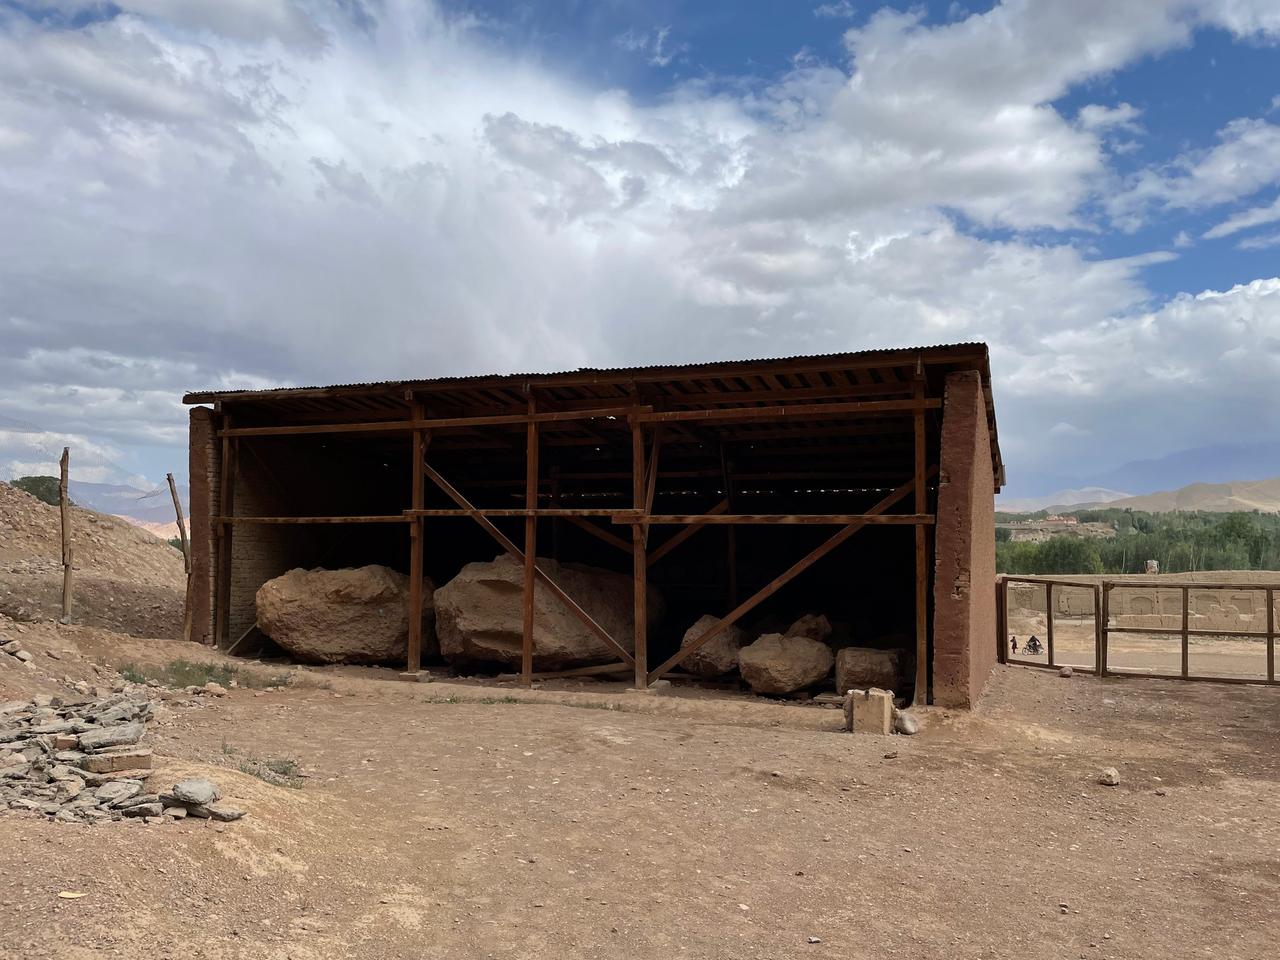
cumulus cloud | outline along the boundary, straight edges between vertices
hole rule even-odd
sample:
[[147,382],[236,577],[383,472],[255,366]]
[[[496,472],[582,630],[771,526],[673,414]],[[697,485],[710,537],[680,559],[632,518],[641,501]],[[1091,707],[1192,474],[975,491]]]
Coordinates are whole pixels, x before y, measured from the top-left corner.
[[[17,12],[0,13],[0,203],[18,229],[0,232],[0,413],[118,449],[183,443],[182,390],[779,355],[977,338],[992,342],[1003,437],[1012,464],[1048,457],[1042,424],[1063,423],[1062,402],[1080,406],[1056,440],[1091,444],[1100,458],[1196,443],[1198,425],[1148,417],[1134,398],[1173,402],[1191,377],[1204,411],[1234,411],[1236,381],[1204,379],[1204,357],[1212,354],[1272,398],[1268,349],[1280,317],[1277,294],[1263,284],[1154,304],[1141,270],[1164,255],[1100,260],[1063,232],[1084,224],[1111,172],[1104,137],[1137,132],[1138,109],[1124,102],[1092,104],[1067,117],[1054,105],[1066,92],[1187,41],[1211,8],[1188,2],[1049,4],[1019,0],[942,24],[883,10],[846,35],[847,58],[834,64],[801,59],[785,74],[762,81],[685,83],[646,103],[560,75],[535,58],[498,52],[432,4],[172,3],[145,0],[56,31]],[[1267,132],[1244,120],[1214,147],[1138,177],[1127,189],[1133,217],[1179,202],[1183,188],[1228,198],[1264,178]],[[1253,38],[1270,29],[1265,7],[1237,3],[1215,23]],[[624,42],[649,58],[673,55],[672,36],[650,32]],[[1209,155],[1239,141],[1241,165]]]

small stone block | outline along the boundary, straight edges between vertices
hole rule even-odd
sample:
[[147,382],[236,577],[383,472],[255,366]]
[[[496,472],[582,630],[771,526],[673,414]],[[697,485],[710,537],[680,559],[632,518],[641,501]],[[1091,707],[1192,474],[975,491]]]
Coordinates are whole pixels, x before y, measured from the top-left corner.
[[141,748],[127,751],[85,756],[79,762],[82,769],[94,773],[110,773],[128,770],[150,769],[152,765],[152,753],[150,749]]
[[893,730],[893,692],[874,688],[867,690],[854,689],[849,691],[845,700],[845,728],[856,733],[865,733],[889,736]]
[[430,672],[421,670],[419,671],[411,671],[401,672],[397,675],[399,680],[410,682],[431,682],[432,678]]

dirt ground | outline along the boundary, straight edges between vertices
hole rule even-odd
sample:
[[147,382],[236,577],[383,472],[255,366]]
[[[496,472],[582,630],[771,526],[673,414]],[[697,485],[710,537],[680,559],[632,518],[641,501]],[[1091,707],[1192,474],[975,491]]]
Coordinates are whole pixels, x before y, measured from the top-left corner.
[[[969,716],[928,710],[924,732],[913,738],[844,735],[834,709],[742,701],[706,692],[688,696],[601,692],[588,681],[556,690],[395,681],[390,670],[293,669],[293,683],[275,692],[237,688],[227,698],[166,707],[150,738],[160,758],[153,786],[194,773],[210,774],[249,816],[235,823],[65,825],[13,812],[0,813],[0,954],[25,958],[403,958],[648,957],[1271,958],[1280,932],[1280,689],[1082,677],[1008,666],[996,670],[981,708]],[[84,627],[0,623],[0,633],[20,632],[40,669],[0,664],[0,700],[58,686],[59,679],[107,674],[112,663],[157,664],[174,657],[223,659],[185,643],[134,639]],[[269,784],[239,771],[242,762],[294,758],[306,775],[298,788]],[[1121,771],[1117,788],[1095,782],[1105,765]]]

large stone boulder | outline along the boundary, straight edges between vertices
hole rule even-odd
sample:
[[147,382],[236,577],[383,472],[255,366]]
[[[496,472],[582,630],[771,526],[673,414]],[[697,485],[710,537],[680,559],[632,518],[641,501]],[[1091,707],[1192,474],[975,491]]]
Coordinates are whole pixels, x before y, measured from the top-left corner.
[[[436,590],[435,605],[441,654],[452,662],[461,665],[495,663],[518,667],[522,659],[523,631],[523,564],[506,553],[490,561],[466,564],[456,577]],[[537,581],[534,590],[533,662],[535,670],[562,670],[621,659],[616,650],[583,623],[544,583]],[[564,564],[539,556],[536,564],[628,652],[633,651],[633,577],[583,565]],[[648,590],[649,623],[657,623],[663,606],[656,590]]]
[[[264,584],[256,594],[257,624],[264,633],[299,660],[324,663],[373,663],[403,659],[407,652],[409,620],[409,578],[385,566],[371,565],[358,568],[293,570]],[[423,657],[438,656],[434,625],[433,585],[423,578]]]
[[836,689],[838,694],[843,695],[852,689],[862,689],[877,688],[891,690],[901,690],[901,656],[899,650],[887,650],[864,647],[846,647],[837,651],[835,659]]
[[825,643],[803,636],[785,636],[777,633],[764,635],[739,651],[739,670],[754,692],[765,694],[781,694],[794,692],[814,685],[825,679],[831,670],[834,659],[830,649]]
[[821,614],[806,614],[794,622],[783,634],[787,637],[805,637],[819,641],[827,641],[832,633],[832,626],[827,617]]
[[[688,656],[681,665],[689,672],[705,678],[714,678],[729,673],[738,666],[739,651],[746,639],[744,632],[737,626],[731,625],[723,630]],[[718,622],[719,618],[713,615],[704,615],[685,632],[681,646],[686,648]]]

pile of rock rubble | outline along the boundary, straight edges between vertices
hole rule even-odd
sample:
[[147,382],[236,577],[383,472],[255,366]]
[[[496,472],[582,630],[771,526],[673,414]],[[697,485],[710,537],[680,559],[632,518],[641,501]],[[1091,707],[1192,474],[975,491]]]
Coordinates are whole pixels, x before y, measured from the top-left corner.
[[190,816],[229,821],[244,816],[243,811],[216,805],[221,793],[210,781],[199,779],[183,781],[164,793],[148,793],[145,781],[151,776],[152,754],[142,743],[152,711],[151,700],[120,693],[101,698],[70,703],[49,695],[0,704],[0,808],[33,811],[63,822],[96,822],[130,817],[145,818],[147,822],[166,822]]

